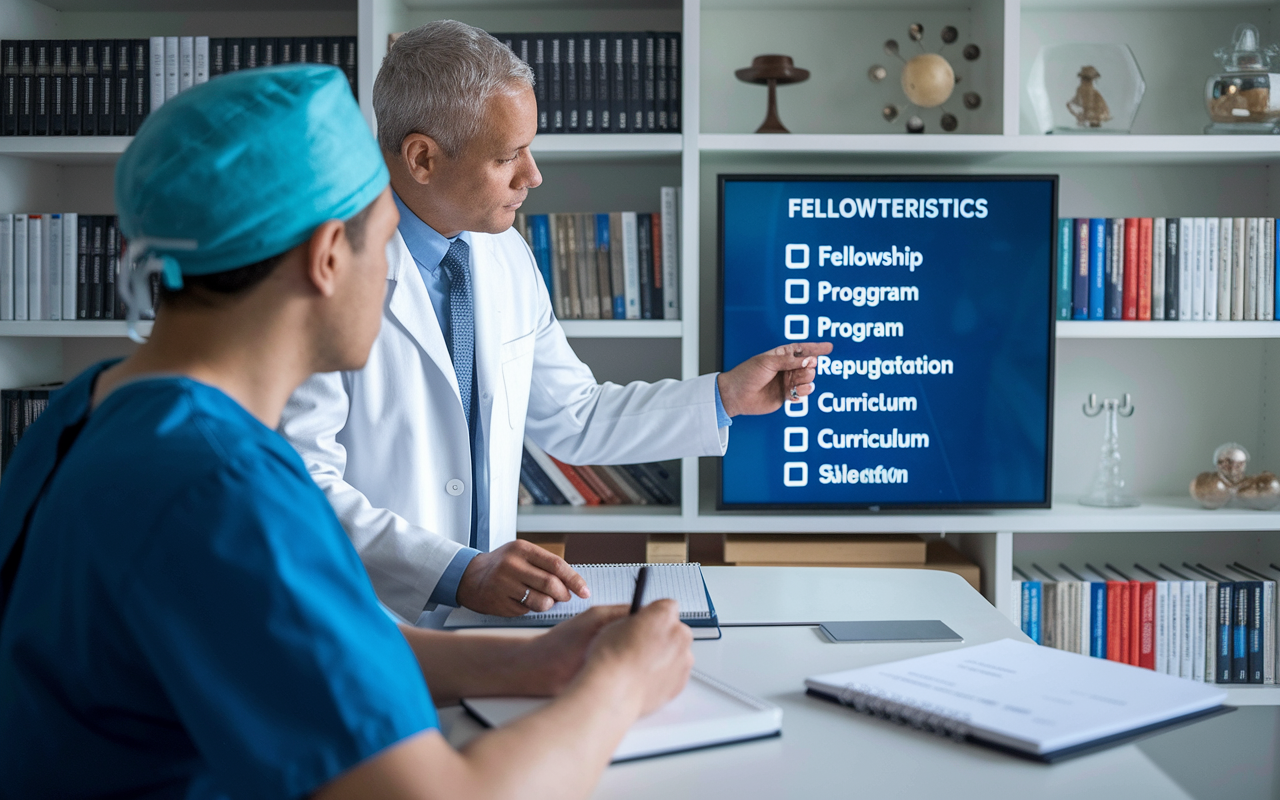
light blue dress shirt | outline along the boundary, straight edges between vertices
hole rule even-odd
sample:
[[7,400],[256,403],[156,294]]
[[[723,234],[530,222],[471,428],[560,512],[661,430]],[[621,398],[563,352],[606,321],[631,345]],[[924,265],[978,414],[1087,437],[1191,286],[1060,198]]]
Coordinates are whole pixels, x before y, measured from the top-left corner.
[[[450,340],[450,324],[449,277],[440,264],[453,240],[445,237],[416,216],[393,191],[393,197],[400,213],[399,230],[423,280],[446,342]],[[442,575],[429,599],[429,603],[457,606],[456,592],[463,573],[473,558],[482,551],[472,547],[464,547],[455,556]],[[717,383],[713,382],[718,426],[722,428],[730,426],[733,422],[724,409]],[[472,498],[479,496],[482,487],[487,490],[488,478],[487,469],[474,468]],[[473,530],[473,543],[488,540],[487,531],[479,532]],[[471,247],[469,232],[462,232],[459,236]],[[473,464],[476,464],[476,453],[472,452]]]

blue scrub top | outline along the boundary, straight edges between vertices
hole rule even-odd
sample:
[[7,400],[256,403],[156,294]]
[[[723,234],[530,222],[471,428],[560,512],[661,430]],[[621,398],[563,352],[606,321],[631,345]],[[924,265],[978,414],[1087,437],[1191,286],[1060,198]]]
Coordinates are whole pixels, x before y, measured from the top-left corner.
[[[165,377],[124,384],[95,409],[36,512],[0,634],[0,797],[79,797],[83,796],[289,798],[304,796],[364,759],[439,722],[420,670],[403,636],[380,608],[363,567],[327,501],[289,445],[221,391],[187,378]],[[47,409],[24,437],[0,482],[0,557],[10,550],[28,508],[52,467],[58,435],[85,413],[100,363],[54,394]]]

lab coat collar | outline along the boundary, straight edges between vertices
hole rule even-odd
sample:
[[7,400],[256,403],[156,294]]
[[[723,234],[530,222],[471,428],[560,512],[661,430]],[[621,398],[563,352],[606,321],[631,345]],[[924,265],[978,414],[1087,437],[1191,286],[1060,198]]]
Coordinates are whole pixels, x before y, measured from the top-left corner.
[[[460,417],[465,425],[457,379],[450,354],[428,293],[417,271],[417,266],[398,229],[388,246],[388,312],[406,331],[431,361],[447,378],[454,392]],[[472,391],[479,391],[479,424],[487,437],[493,408],[491,387],[500,379],[500,320],[493,318],[499,300],[493,296],[504,288],[493,284],[492,277],[500,272],[491,266],[496,257],[489,237],[472,234],[470,266],[472,273],[476,374],[476,384]]]
[[461,413],[461,396],[451,357],[427,290],[417,271],[417,266],[398,229],[387,246],[388,268],[387,308],[389,315],[399,323],[436,367],[446,376],[458,401],[458,408]]

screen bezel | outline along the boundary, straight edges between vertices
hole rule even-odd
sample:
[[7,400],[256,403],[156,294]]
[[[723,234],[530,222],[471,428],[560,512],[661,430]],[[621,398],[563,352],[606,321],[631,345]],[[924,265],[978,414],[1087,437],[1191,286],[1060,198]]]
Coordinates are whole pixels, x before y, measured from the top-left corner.
[[718,459],[716,469],[716,511],[723,511],[953,511],[957,510],[978,511],[1009,509],[1046,509],[1052,507],[1053,423],[1056,362],[1056,320],[1058,236],[1058,176],[1049,174],[954,175],[906,174],[879,175],[873,174],[838,175],[786,174],[721,174],[717,174],[716,283],[715,331],[717,368],[724,372],[724,300],[725,274],[724,251],[724,190],[728,182],[785,182],[789,181],[836,182],[1013,182],[1048,181],[1051,187],[1047,308],[1047,335],[1049,339],[1046,395],[1047,399],[1044,500],[1031,502],[918,503],[726,503],[724,499],[723,459]]

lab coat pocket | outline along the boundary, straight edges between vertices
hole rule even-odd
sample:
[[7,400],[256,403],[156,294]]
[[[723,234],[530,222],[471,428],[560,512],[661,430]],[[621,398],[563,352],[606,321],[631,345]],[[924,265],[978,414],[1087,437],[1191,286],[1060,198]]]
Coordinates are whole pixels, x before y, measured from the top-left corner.
[[502,344],[500,354],[509,423],[512,429],[521,428],[526,414],[531,382],[531,377],[534,355],[536,330],[523,336]]

